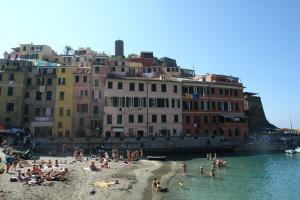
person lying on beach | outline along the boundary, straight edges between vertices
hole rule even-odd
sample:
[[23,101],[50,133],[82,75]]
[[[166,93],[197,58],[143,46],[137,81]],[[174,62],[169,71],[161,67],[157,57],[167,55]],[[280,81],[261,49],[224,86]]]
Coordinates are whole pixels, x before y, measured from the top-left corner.
[[90,165],[90,170],[93,171],[99,171],[100,169],[96,167],[95,163],[92,161]]
[[94,185],[99,187],[102,188],[107,188],[111,186],[112,185],[119,184],[118,180],[114,181],[110,181],[112,182],[104,181],[98,181],[94,183]]
[[110,167],[108,163],[108,161],[105,161],[103,165],[101,165],[101,169],[102,168],[110,169]]
[[41,169],[36,166],[33,166],[32,171],[31,169],[31,174],[34,175],[43,176],[43,174],[41,170]]
[[19,168],[23,168],[27,166],[31,166],[30,165],[28,162],[28,161],[21,159],[20,158],[19,164]]
[[57,181],[63,181],[67,178],[65,178],[69,173],[69,169],[67,168],[66,167],[63,171],[59,172],[52,176],[52,180]]

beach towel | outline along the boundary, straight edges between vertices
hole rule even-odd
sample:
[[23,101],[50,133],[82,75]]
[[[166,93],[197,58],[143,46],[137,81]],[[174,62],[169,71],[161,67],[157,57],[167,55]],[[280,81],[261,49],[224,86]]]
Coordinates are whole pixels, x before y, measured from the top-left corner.
[[91,171],[90,168],[86,167],[82,169],[85,169],[83,170]]
[[99,187],[102,188],[107,188],[111,186],[112,185],[116,184],[116,182],[112,182],[102,181],[98,181],[94,183],[94,185]]

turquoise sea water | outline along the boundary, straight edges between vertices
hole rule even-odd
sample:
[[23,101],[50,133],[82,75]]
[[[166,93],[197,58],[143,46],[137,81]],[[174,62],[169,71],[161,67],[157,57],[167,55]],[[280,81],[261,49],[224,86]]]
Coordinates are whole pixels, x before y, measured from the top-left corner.
[[[200,164],[204,164],[205,171],[208,172],[211,165],[209,161],[205,158],[193,158],[186,160],[188,167],[188,175],[184,176],[179,172],[171,181],[169,187],[170,192],[164,195],[162,199],[166,199],[209,200],[262,200],[266,199],[279,200],[300,200],[300,154],[290,155],[283,153],[278,153],[276,154],[250,155],[240,155],[222,156],[221,159],[225,159],[227,162],[227,168],[218,169],[216,178],[200,175]],[[178,182],[179,180],[184,180],[184,188],[179,187]]]

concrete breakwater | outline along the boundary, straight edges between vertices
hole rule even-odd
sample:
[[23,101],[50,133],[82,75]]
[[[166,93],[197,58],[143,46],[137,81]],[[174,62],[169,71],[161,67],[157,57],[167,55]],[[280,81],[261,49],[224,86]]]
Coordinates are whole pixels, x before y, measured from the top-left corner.
[[98,148],[102,148],[106,150],[110,150],[114,148],[117,148],[122,151],[127,149],[131,150],[144,149],[145,152],[153,154],[160,153],[184,152],[188,151],[189,153],[196,152],[201,152],[206,151],[210,149],[215,151],[232,150],[235,144],[234,142],[229,142],[224,140],[224,137],[186,137],[168,137],[146,138],[75,138],[71,139],[65,138],[50,139],[44,138],[38,138],[34,139],[35,147],[38,151],[45,152],[50,152],[57,153],[68,152],[72,151],[76,147],[80,147],[85,149],[89,151],[94,150]]

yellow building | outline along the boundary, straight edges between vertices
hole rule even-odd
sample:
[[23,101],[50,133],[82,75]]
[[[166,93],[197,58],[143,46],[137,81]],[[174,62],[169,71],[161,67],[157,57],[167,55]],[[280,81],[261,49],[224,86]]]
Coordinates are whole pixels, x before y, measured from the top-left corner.
[[72,132],[72,117],[73,95],[73,88],[74,78],[73,74],[74,72],[74,67],[70,66],[64,66],[62,67],[58,67],[56,71],[57,78],[56,97],[55,111],[53,133],[54,136],[63,137],[73,137]]
[[23,119],[23,106],[24,96],[26,85],[27,70],[31,67],[31,62],[23,61],[18,61],[0,60],[0,124],[5,124],[11,127],[22,127]]

